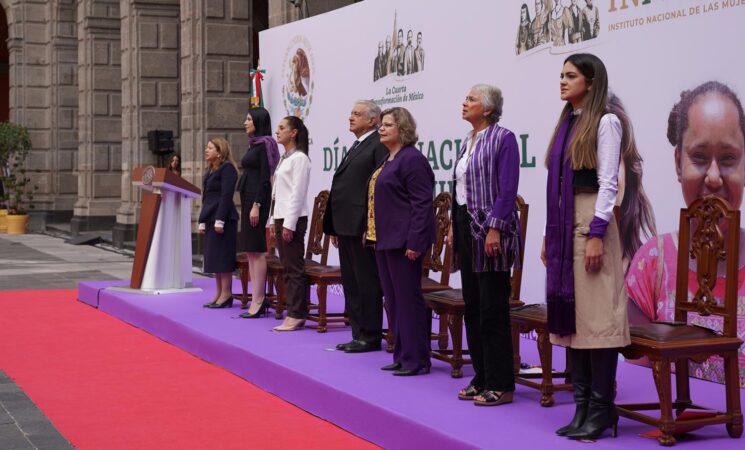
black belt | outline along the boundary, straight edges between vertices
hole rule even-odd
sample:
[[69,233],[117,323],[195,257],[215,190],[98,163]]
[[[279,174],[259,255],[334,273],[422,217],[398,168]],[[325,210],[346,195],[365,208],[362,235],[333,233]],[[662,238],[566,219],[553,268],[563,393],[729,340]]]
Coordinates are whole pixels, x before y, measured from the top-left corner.
[[598,193],[598,189],[593,187],[585,186],[574,186],[573,190],[574,194],[591,194]]

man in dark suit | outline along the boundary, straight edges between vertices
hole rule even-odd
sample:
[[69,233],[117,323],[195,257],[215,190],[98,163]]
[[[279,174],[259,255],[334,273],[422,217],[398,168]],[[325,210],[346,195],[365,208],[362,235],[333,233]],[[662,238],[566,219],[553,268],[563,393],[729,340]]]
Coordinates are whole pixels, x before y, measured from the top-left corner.
[[364,246],[362,237],[366,228],[367,212],[367,182],[374,170],[388,153],[387,148],[381,144],[377,130],[380,108],[372,101],[363,100],[355,103],[349,118],[349,129],[357,138],[336,170],[332,181],[331,194],[324,218],[324,232],[332,237],[332,242],[338,246],[346,310],[352,326],[352,341],[337,345],[337,349],[350,353],[357,353],[381,350],[383,304],[374,251],[371,247]]

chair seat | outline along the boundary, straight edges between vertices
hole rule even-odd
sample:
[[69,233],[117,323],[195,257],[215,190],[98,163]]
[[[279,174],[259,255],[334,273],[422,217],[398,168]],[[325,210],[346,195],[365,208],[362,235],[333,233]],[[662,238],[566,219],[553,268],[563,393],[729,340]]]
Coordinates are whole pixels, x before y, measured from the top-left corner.
[[308,265],[304,272],[308,276],[316,278],[329,279],[341,279],[341,272],[339,266],[319,265]]
[[536,323],[547,323],[547,306],[544,302],[539,304],[532,304],[511,309],[510,314],[510,318],[525,321],[530,321]]
[[[267,256],[266,260],[267,262],[267,266],[268,270],[283,270],[283,266],[280,260],[277,256]],[[321,264],[311,259],[305,259],[306,271],[310,267],[317,266]]]
[[426,293],[424,295],[425,302],[433,306],[445,306],[451,308],[464,309],[465,305],[462,295],[461,289],[448,289],[439,291]]
[[709,341],[715,339],[725,341],[729,341],[733,338],[727,338],[720,335],[709,329],[693,325],[689,325],[658,322],[654,322],[646,324],[629,327],[632,338],[641,338],[651,340],[658,342],[673,342],[677,343],[681,342],[697,340],[705,340]]
[[266,261],[268,269],[277,269],[281,270],[283,267],[278,256],[276,255],[267,255],[266,257]]
[[438,282],[427,277],[422,277],[422,288],[423,292],[433,292],[445,290],[450,289],[449,285],[444,285]]

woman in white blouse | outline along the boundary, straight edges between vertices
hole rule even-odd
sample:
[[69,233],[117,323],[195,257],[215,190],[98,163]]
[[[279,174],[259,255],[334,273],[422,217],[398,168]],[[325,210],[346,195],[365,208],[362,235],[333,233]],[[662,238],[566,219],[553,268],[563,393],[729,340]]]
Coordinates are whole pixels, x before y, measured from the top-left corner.
[[560,82],[561,99],[566,102],[557,124],[545,159],[548,169],[546,230],[542,258],[547,267],[546,290],[550,342],[568,347],[576,408],[574,417],[569,424],[557,430],[557,434],[579,440],[594,440],[611,427],[615,437],[618,418],[613,404],[614,386],[619,348],[630,344],[625,294],[623,284],[624,273],[620,238],[613,210],[618,192],[618,182],[622,128],[618,116],[608,113],[608,76],[604,65],[600,59],[590,54],[574,54],[565,59]]
[[284,269],[283,274],[287,311],[287,315],[282,324],[274,328],[275,331],[294,331],[303,327],[308,311],[306,292],[306,282],[304,274],[304,238],[308,224],[307,192],[309,183],[311,165],[308,155],[309,140],[308,131],[302,120],[294,116],[288,116],[280,121],[276,133],[277,142],[284,147],[284,153],[281,157],[275,172],[272,193],[272,203],[269,220],[271,236],[275,238],[280,259]]

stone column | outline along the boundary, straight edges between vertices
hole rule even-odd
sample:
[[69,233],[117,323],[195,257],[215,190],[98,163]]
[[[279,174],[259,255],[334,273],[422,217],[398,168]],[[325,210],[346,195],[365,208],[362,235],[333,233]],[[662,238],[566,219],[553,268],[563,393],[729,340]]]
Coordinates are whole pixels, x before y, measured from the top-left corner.
[[71,223],[72,234],[95,229],[109,229],[114,225],[115,215],[121,199],[121,101],[120,32],[121,20],[118,0],[77,0],[79,99],[78,126],[79,131],[78,162],[78,194]]
[[301,15],[301,8],[295,6],[286,0],[268,0],[269,27],[274,27],[295,21],[308,14],[308,16],[314,16],[320,14],[352,4],[359,0],[304,0],[307,4],[307,10],[305,5],[301,5],[302,9]]
[[50,151],[48,155],[50,186],[47,202],[46,220],[58,222],[66,222],[70,220],[77,195],[78,185],[76,159],[78,148],[78,76],[77,72],[78,50],[75,0],[56,0],[49,3],[51,41],[48,49],[51,81],[49,91],[51,111],[51,122]]
[[[201,188],[202,171],[204,167],[203,150],[209,138],[215,136],[224,136],[230,141],[236,159],[240,158],[247,146],[247,139],[242,129],[249,103],[249,74],[252,51],[251,39],[253,26],[251,18],[252,0],[181,0],[181,152],[184,163],[184,177]],[[193,218],[198,215],[198,205],[194,205]]]
[[295,21],[300,18],[300,9],[297,7],[292,5],[286,0],[268,0],[268,20],[270,28]]
[[121,4],[122,34],[121,46],[122,54],[122,150],[121,203],[118,209],[113,234],[114,245],[122,247],[123,242],[135,240],[135,230],[138,219],[140,191],[132,186],[131,172],[134,167],[157,163],[157,158],[149,151],[147,143],[147,131],[156,129],[173,131],[175,142],[178,143],[180,122],[179,109],[180,100],[179,77],[179,18],[180,0],[161,0],[133,1],[123,0]]
[[35,0],[15,1],[7,2],[5,12],[8,19],[9,82],[10,86],[9,111],[9,120],[24,126],[29,130],[32,146],[26,161],[27,174],[31,180],[31,184],[39,187],[33,203],[36,209],[47,209],[51,192],[51,162],[48,157],[51,147],[51,109],[49,88],[51,82],[48,49],[50,41],[49,10],[45,1]]

